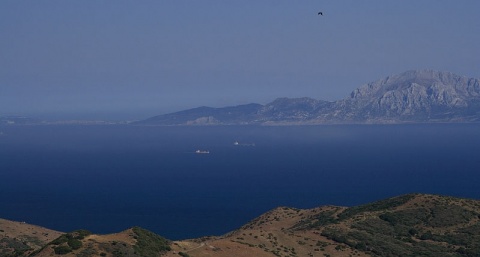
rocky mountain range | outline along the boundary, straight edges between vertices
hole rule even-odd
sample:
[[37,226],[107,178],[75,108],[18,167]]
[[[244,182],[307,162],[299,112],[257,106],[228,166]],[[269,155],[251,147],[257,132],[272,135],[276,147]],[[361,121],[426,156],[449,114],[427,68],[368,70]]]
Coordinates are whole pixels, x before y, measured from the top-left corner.
[[266,257],[385,256],[430,256],[434,257],[471,256],[480,256],[480,201],[436,195],[416,194],[407,194],[353,207],[325,206],[309,209],[299,209],[287,207],[276,208],[254,219],[238,229],[224,235],[177,241],[171,241],[142,228],[136,227],[115,234],[101,235],[93,234],[86,230],[79,230],[67,233],[59,232],[24,223],[0,219],[0,257],[15,256],[72,256],[83,257],[98,256],[117,257],[121,256],[142,257],[164,256],[169,257],[225,257],[229,256],[244,257]]
[[266,105],[256,104],[251,104],[221,108],[201,107],[169,114],[161,115],[137,122],[133,124],[154,125],[280,125],[290,124],[294,125],[311,124],[385,123],[438,122],[480,122],[480,79],[463,77],[449,72],[442,72],[430,70],[414,70],[384,78],[357,88],[347,98],[336,101],[325,101],[308,98],[280,98]]

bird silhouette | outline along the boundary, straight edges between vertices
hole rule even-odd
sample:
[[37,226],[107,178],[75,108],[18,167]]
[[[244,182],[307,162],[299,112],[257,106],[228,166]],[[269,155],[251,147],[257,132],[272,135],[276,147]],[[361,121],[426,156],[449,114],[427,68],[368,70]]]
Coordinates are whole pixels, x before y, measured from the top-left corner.
[[322,15],[323,17],[323,13],[322,12],[318,12],[318,15]]

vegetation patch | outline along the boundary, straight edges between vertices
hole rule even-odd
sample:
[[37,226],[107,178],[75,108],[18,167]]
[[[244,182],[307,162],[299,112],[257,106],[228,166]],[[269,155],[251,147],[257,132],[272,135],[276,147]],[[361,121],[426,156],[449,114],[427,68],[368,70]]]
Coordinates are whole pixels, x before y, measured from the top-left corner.
[[91,234],[92,233],[86,230],[77,230],[72,232],[61,235],[61,236],[49,243],[49,245],[56,245],[53,247],[55,254],[62,255],[67,254],[75,250],[82,248],[83,244],[81,240],[82,240],[87,236]]
[[352,217],[358,214],[365,212],[371,212],[388,210],[402,205],[406,203],[415,197],[414,193],[413,194],[405,195],[387,199],[367,204],[349,208],[344,211],[338,215],[339,220],[344,220]]
[[55,254],[62,255],[67,254],[71,252],[72,252],[72,248],[67,245],[59,245],[61,246],[54,247],[54,250]]
[[433,257],[452,256],[452,250],[440,245],[432,244],[418,244],[410,242],[406,242],[398,238],[387,235],[381,233],[375,234],[368,233],[364,231],[354,230],[337,230],[327,229],[321,234],[339,243],[345,244],[355,249],[377,256],[429,256]]
[[431,209],[431,218],[428,222],[428,225],[432,227],[447,227],[457,225],[463,223],[468,223],[472,219],[478,217],[478,213],[475,213],[463,207],[455,205],[445,205],[441,206],[437,206]]
[[423,223],[427,222],[431,216],[431,212],[427,209],[423,208],[417,208],[415,209],[400,210],[393,212],[386,212],[380,215],[379,214],[379,218],[387,222],[392,226],[402,225],[403,226],[414,226]]
[[[432,197],[424,202],[423,207],[413,208],[394,208],[407,201],[412,194],[400,198],[396,198],[358,207],[354,207],[353,211],[346,210],[341,218],[350,224],[347,228],[341,229],[335,228],[335,225],[327,225],[323,231],[322,235],[338,243],[344,244],[363,252],[377,256],[480,256],[480,222],[478,218],[478,213],[454,203],[453,200],[447,201],[436,200]],[[366,219],[353,219],[354,216],[365,212],[369,214]]]
[[320,227],[332,224],[334,224],[338,223],[338,219],[335,216],[335,212],[336,214],[337,210],[330,210],[328,211],[324,211],[317,214],[312,217],[307,219],[303,219],[292,227],[293,228],[290,229],[295,230],[314,229]]
[[147,257],[156,256],[160,254],[158,253],[163,253],[171,250],[170,246],[171,242],[168,240],[154,233],[139,227],[135,227],[132,229],[135,234],[137,241],[136,245],[134,247],[136,255]]
[[132,247],[122,244],[102,243],[98,245],[100,250],[101,251],[100,256],[104,256],[108,255],[105,253],[110,253],[112,254],[116,257],[137,256],[132,248]]
[[0,256],[20,256],[25,252],[31,250],[31,248],[23,242],[18,240],[14,238],[9,238],[8,237],[0,239]]

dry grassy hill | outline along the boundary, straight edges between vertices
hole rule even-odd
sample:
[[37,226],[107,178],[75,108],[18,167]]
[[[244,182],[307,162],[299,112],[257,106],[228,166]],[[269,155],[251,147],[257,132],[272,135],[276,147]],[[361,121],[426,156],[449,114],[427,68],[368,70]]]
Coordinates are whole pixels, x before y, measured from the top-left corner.
[[119,233],[104,235],[95,235],[85,230],[80,230],[64,234],[49,243],[39,251],[35,252],[29,256],[43,257],[60,255],[65,256],[74,256],[78,257],[99,256],[114,257],[125,256],[150,257],[161,256],[166,252],[171,250],[170,245],[171,242],[162,237],[139,227],[135,227]]
[[332,207],[328,206],[314,209],[304,210],[285,207],[281,207],[273,210],[255,219],[238,230],[221,237],[211,238],[205,238],[202,240],[197,240],[174,242],[172,251],[165,256],[178,256],[178,253],[182,252],[194,257],[213,256],[211,257],[230,256],[256,256],[260,257],[267,256],[326,256],[323,254],[329,254],[332,256],[368,256],[360,251],[342,246],[338,247],[340,244],[321,235],[321,230],[316,229],[308,230],[296,228],[300,224],[304,224],[307,220],[311,220],[326,213],[339,213],[346,209],[342,207]]
[[60,236],[63,233],[22,222],[8,221],[10,220],[0,219],[0,256],[6,256],[25,255],[35,250],[41,249],[44,245]]
[[306,210],[283,207],[275,209],[261,216],[235,231],[220,237],[174,242],[172,249],[166,256],[178,256],[180,252],[184,256],[200,257],[207,256],[283,256],[287,257],[302,256],[480,256],[480,201],[433,195],[409,194],[351,208],[328,206]]
[[[20,256],[56,256],[62,254],[66,256],[133,256],[204,257],[282,256],[286,257],[303,256],[436,256],[480,256],[480,201],[434,195],[410,194],[349,208],[332,206],[327,206],[306,210],[283,207],[277,208],[262,215],[235,231],[219,237],[210,237],[172,242],[141,228],[133,228],[117,234],[107,235],[92,235],[85,231],[78,231],[62,235],[54,240],[44,238],[45,247],[35,252],[30,251],[18,252]],[[26,238],[24,233],[6,231],[1,222],[0,231],[10,238]],[[2,250],[2,256],[11,256],[12,250],[6,251]]]

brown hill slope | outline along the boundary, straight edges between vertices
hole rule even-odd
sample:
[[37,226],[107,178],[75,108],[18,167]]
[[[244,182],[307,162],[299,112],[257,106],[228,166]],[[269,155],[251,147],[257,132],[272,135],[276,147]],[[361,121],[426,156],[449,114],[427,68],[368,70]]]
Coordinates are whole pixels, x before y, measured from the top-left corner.
[[138,227],[135,227],[119,233],[104,235],[95,235],[85,230],[80,230],[64,234],[46,245],[45,247],[29,256],[43,257],[60,255],[65,256],[76,256],[80,257],[97,256],[116,257],[121,256],[144,257],[149,257],[162,256],[165,252],[170,250],[170,241],[151,232]]
[[26,254],[34,250],[37,250],[43,247],[44,245],[58,237],[63,233],[56,231],[25,223],[26,222],[18,222],[0,219],[0,256],[19,255],[24,253]]
[[[177,252],[182,252],[194,257],[213,256],[211,257],[236,256],[242,257],[253,256],[264,257],[271,256],[326,256],[323,254],[330,254],[333,256],[367,256],[366,254],[354,249],[348,249],[341,244],[320,235],[320,230],[315,229],[311,230],[297,229],[296,226],[325,213],[339,213],[346,209],[342,207],[328,207],[323,207],[305,210],[283,207],[272,210],[247,224],[238,230],[221,237],[211,238],[206,238],[202,240],[196,240],[175,242],[172,248]],[[172,252],[166,256],[179,256]]]
[[[283,207],[271,211],[252,221],[238,230],[221,237],[175,242],[173,248],[176,252],[183,252],[193,257],[214,256],[337,256],[480,256],[480,201],[432,195],[410,194],[351,208],[329,206],[307,210],[302,210]],[[178,256],[173,251],[166,256]]]
[[[20,255],[12,255],[13,251],[3,252],[0,256],[161,256],[175,257],[182,256],[200,257],[255,256],[259,257],[276,256],[292,257],[297,256],[452,256],[480,256],[480,201],[434,195],[416,194],[409,194],[350,208],[333,206],[327,206],[306,210],[284,207],[277,208],[262,215],[235,231],[219,237],[211,237],[171,242],[142,228],[133,228],[117,234],[105,235],[92,235],[87,231],[82,230],[64,234],[52,241],[44,240],[44,248],[35,252],[18,252]],[[7,236],[16,240],[27,237],[21,233],[14,234],[0,227],[4,231],[3,238]]]

